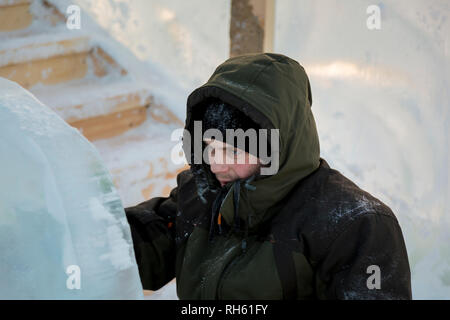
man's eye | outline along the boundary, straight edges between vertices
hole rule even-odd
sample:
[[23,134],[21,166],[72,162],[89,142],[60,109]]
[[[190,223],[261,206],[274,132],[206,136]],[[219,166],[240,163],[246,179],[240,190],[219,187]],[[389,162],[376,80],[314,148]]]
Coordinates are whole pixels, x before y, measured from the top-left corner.
[[234,150],[231,151],[231,152],[234,157],[240,156],[242,155],[242,151],[238,149]]

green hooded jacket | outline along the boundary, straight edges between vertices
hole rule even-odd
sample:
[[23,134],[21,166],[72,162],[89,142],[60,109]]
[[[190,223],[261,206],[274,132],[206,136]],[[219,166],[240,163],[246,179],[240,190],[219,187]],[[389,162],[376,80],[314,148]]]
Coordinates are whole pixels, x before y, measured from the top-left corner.
[[[177,281],[177,293],[180,299],[411,299],[410,271],[406,249],[400,227],[394,214],[384,203],[362,190],[320,158],[319,138],[311,109],[312,101],[310,83],[303,67],[296,61],[280,54],[265,53],[244,55],[231,58],[219,65],[207,83],[193,91],[188,98],[187,105],[186,129],[191,135],[185,135],[183,148],[192,167],[177,176],[177,186],[167,198],[158,197],[125,210],[130,224],[139,271],[144,288],[156,290],[175,277]],[[207,164],[194,163],[195,158],[190,146],[194,145],[194,121],[201,118],[209,98],[218,98],[242,111],[263,129],[279,129],[279,168],[276,174],[234,181],[221,188]],[[224,221],[219,224],[218,211]]]

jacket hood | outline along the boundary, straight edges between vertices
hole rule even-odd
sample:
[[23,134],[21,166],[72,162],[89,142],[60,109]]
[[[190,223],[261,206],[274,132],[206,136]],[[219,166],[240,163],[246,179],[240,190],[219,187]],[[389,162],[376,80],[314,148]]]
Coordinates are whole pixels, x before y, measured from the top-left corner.
[[[247,115],[263,129],[268,129],[270,140],[270,129],[279,129],[279,165],[278,172],[272,175],[260,176],[246,184],[247,188],[238,188],[239,193],[229,191],[220,206],[220,213],[230,226],[233,222],[236,209],[233,200],[237,194],[239,217],[247,222],[250,230],[274,215],[283,200],[298,182],[316,170],[320,163],[320,151],[318,135],[314,118],[311,111],[312,99],[309,79],[303,67],[296,61],[282,54],[264,53],[236,56],[219,65],[206,83],[192,92],[187,99],[187,114],[185,128],[192,135],[189,147],[194,145],[194,120],[200,120],[205,103],[210,98],[214,97],[234,106]],[[207,164],[198,165],[193,163],[193,151],[187,149],[187,144],[183,142],[183,147],[197,181],[198,192],[200,197],[209,190],[215,192],[218,186]]]

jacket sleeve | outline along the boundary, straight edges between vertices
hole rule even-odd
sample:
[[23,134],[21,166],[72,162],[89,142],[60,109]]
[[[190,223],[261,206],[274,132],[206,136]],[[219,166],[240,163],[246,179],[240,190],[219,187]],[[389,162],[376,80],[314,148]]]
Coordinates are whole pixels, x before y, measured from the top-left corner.
[[358,300],[369,299],[412,299],[410,270],[406,248],[400,227],[395,217],[383,214],[375,214],[369,213],[355,218],[335,240],[330,247],[326,256],[320,265],[317,275],[317,293],[319,298],[326,299],[354,299]]
[[136,259],[143,288],[149,290],[157,290],[163,286],[175,277],[175,259],[176,255],[175,236],[175,221],[177,209],[177,188],[174,188],[168,197],[159,197],[153,198],[138,205],[133,207],[129,207],[125,209],[126,216],[130,227]]

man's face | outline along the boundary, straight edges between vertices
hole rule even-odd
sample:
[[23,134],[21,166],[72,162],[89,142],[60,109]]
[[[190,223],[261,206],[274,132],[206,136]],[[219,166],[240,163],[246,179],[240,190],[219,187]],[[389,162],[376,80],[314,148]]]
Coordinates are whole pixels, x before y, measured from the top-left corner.
[[239,179],[245,179],[258,172],[259,172],[261,165],[258,158],[246,152],[227,144],[217,140],[208,140],[210,139],[204,141],[208,146],[208,157],[211,170],[215,175],[222,187],[227,183]]

